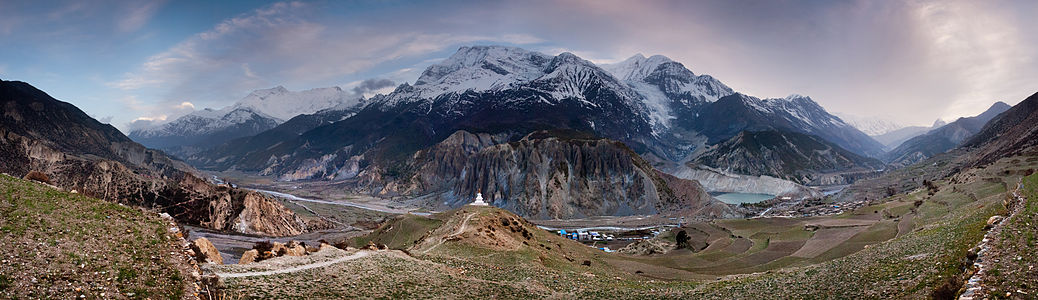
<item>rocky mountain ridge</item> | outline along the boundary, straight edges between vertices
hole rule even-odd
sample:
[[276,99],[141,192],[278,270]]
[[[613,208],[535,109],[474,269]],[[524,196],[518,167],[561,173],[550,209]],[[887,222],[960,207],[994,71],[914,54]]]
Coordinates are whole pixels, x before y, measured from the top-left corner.
[[209,108],[190,113],[170,122],[156,126],[136,129],[129,133],[130,138],[147,146],[168,151],[178,156],[185,157],[221,144],[233,139],[255,135],[273,128],[298,115],[311,114],[325,110],[333,110],[338,111],[347,110],[362,104],[364,98],[345,91],[338,87],[318,88],[295,92],[280,86],[274,88],[257,90],[231,105],[218,110]]
[[71,104],[59,101],[24,82],[0,81],[0,103],[5,111],[0,120],[0,171],[18,176],[33,171],[45,173],[54,185],[65,190],[73,190],[85,195],[111,201],[150,208],[169,213],[180,221],[213,229],[265,235],[292,235],[326,226],[321,221],[302,219],[275,201],[257,193],[224,186],[218,186],[203,180],[197,171],[182,162],[169,158],[162,152],[146,148],[132,141],[112,126],[98,122]]
[[1035,93],[1019,103],[999,114],[983,126],[980,131],[962,143],[961,147],[973,151],[967,163],[970,166],[978,166],[993,162],[1000,158],[1029,151],[1034,151],[1038,143],[1038,115],[1038,93]]
[[732,173],[756,176],[765,175],[784,179],[803,184],[820,185],[847,184],[857,178],[846,178],[843,174],[854,174],[876,172],[883,169],[884,165],[881,161],[860,156],[843,149],[819,137],[800,133],[771,130],[765,131],[744,131],[728,140],[713,146],[697,157],[692,163],[705,165]]

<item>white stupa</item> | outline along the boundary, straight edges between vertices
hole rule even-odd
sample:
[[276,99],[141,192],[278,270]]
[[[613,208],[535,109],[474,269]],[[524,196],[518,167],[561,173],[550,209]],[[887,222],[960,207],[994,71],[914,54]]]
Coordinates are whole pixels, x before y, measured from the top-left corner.
[[469,205],[484,206],[488,206],[488,203],[484,202],[481,194],[481,190],[477,192],[475,200]]

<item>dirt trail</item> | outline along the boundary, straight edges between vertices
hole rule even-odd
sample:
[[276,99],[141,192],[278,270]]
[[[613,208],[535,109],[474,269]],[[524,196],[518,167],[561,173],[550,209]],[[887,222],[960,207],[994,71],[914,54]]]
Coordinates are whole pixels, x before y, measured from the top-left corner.
[[234,278],[260,276],[268,276],[277,274],[290,273],[329,266],[347,261],[359,259],[371,255],[373,251],[363,250],[358,251],[358,252],[331,260],[324,261],[301,265],[291,267],[282,269],[265,271],[243,272],[239,273],[233,272],[212,272],[221,278]]
[[467,226],[467,222],[477,213],[469,213],[466,217],[457,231],[450,235],[441,238],[439,242],[431,247],[421,252],[423,255],[434,249],[445,242],[448,238],[452,237],[457,236],[463,233]]

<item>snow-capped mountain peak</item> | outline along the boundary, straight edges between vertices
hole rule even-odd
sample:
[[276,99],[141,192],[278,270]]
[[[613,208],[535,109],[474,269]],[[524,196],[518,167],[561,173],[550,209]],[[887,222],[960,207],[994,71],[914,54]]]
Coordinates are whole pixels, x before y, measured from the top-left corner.
[[634,93],[609,73],[593,63],[568,52],[553,56],[518,48],[501,46],[474,46],[460,48],[457,52],[441,62],[428,67],[413,85],[401,85],[384,100],[390,103],[403,103],[435,99],[443,95],[461,94],[469,91],[479,93],[512,89],[533,89],[551,94],[555,100],[570,99],[582,100],[586,105],[595,106],[596,104],[586,100],[584,94],[588,88],[600,83],[614,87],[609,90],[617,91],[625,98],[635,98]]
[[254,91],[227,109],[233,109],[241,107],[248,107],[257,112],[268,115],[283,121],[298,115],[313,113],[321,110],[343,105],[350,105],[359,103],[361,96],[349,93],[338,87],[317,88],[298,92],[292,92],[281,86],[274,88]]
[[868,116],[862,116],[853,114],[837,112],[836,115],[849,124],[870,136],[878,136],[904,128],[909,126],[882,117]]
[[621,80],[641,80],[647,77],[659,67],[662,63],[674,62],[670,59],[661,55],[654,55],[647,58],[639,53],[619,63],[613,64],[603,65],[603,69],[605,69]]
[[588,61],[583,59],[569,52],[565,52],[553,57],[544,70],[544,74],[535,80],[538,84],[557,99],[566,99],[570,98],[580,100],[591,106],[597,106],[596,99],[586,99],[585,95],[591,88],[602,87],[615,92],[622,100],[632,101],[639,96],[607,71]]
[[[646,58],[639,53],[624,61],[614,64],[603,65],[603,67],[616,77],[628,83],[642,94],[651,95],[657,95],[661,93],[669,98],[682,100],[688,104],[699,101],[706,102],[713,102],[722,97],[733,94],[733,90],[710,75],[697,75],[680,63],[676,62],[665,56],[659,55],[654,55]],[[649,84],[646,87],[643,83]]]
[[264,98],[276,95],[284,94],[290,92],[284,87],[279,85],[275,87],[266,89],[260,89],[252,91],[246,98],[254,97],[255,98]]
[[512,47],[496,46],[461,47],[457,52],[442,62],[428,67],[413,85],[418,88],[422,98],[431,97],[441,94],[455,92],[463,92],[468,90],[483,91],[503,88],[513,84],[528,82],[542,75],[542,71],[551,57],[540,53]]
[[809,101],[813,101],[810,97],[799,94],[794,94],[796,93],[792,94],[791,94],[782,99],[789,101],[791,101],[805,99]]

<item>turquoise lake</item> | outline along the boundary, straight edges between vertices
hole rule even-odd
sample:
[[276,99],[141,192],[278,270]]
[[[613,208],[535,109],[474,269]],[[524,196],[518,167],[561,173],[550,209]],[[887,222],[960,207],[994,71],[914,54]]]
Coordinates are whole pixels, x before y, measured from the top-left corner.
[[748,193],[719,193],[712,196],[725,203],[732,204],[752,203],[756,203],[771,199],[775,197],[775,195],[764,194]]

